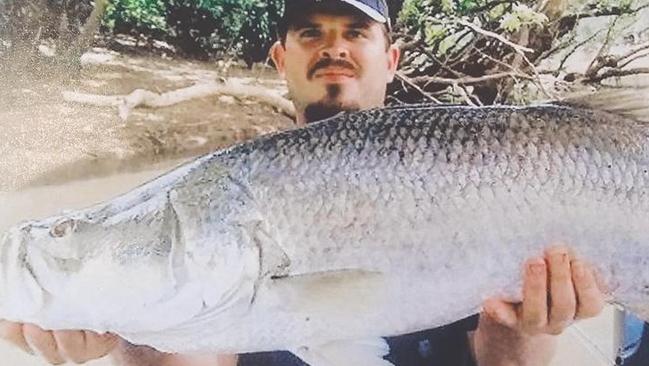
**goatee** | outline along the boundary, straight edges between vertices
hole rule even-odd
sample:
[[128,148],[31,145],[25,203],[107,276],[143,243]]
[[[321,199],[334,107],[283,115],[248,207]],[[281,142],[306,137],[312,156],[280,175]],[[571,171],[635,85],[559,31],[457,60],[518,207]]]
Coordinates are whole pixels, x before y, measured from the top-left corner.
[[307,105],[304,112],[305,118],[307,123],[311,123],[332,117],[343,111],[356,111],[361,110],[359,106],[354,104],[352,105],[347,105],[337,100],[341,92],[341,86],[337,84],[331,84],[326,86],[327,92],[327,96],[321,101]]

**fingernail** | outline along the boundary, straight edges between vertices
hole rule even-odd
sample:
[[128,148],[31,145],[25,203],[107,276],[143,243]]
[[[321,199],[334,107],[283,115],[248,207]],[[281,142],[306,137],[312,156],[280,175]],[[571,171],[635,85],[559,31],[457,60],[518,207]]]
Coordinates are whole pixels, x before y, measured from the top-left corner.
[[570,262],[570,258],[568,254],[569,253],[564,253],[562,254],[560,259],[562,263],[568,263]]
[[545,273],[545,263],[538,262],[534,262],[530,264],[529,267],[530,272],[534,275],[540,275]]
[[557,246],[551,248],[544,253],[548,257],[554,257],[556,258],[560,256],[561,260],[568,258],[569,258],[569,251],[566,247],[562,246]]
[[549,256],[555,260],[557,260],[563,262],[567,261],[569,258],[568,253],[562,250],[557,250],[550,253]]

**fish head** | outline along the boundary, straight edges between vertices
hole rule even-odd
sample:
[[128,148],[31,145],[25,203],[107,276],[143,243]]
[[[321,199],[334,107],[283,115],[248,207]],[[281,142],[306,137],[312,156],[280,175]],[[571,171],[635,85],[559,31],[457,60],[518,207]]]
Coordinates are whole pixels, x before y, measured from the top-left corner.
[[85,222],[76,218],[63,216],[39,222],[34,221],[22,223],[9,229],[0,239],[0,317],[12,319],[24,319],[29,320],[30,316],[42,308],[46,294],[52,287],[53,283],[60,283],[60,279],[71,271],[79,263],[77,259],[83,249],[77,240],[72,240],[73,235],[84,228]]
[[73,291],[90,291],[84,286],[90,286],[91,281],[102,283],[106,287],[111,275],[115,278],[130,278],[146,268],[157,271],[164,270],[166,257],[156,256],[154,245],[167,245],[156,236],[156,229],[162,226],[162,222],[157,222],[154,213],[143,210],[137,218],[132,211],[126,211],[123,216],[116,215],[106,209],[67,212],[41,220],[24,222],[14,227],[8,234],[5,245],[14,247],[13,251],[7,252],[7,261],[14,261],[19,257],[22,266],[27,268],[42,288],[53,295],[61,295]]
[[[29,322],[54,328],[72,324],[79,329],[103,330],[104,324],[84,323],[90,319],[117,319],[111,325],[125,329],[147,323],[146,327],[160,325],[161,321],[153,315],[147,315],[146,310],[154,314],[153,306],[165,302],[180,284],[173,276],[175,268],[170,257],[173,239],[164,232],[168,226],[161,213],[150,207],[134,207],[115,215],[107,209],[82,211],[64,214],[38,221],[24,222],[10,229],[2,238],[0,250],[0,318]],[[55,314],[76,314],[74,318],[55,316]],[[130,310],[131,317],[119,316]],[[43,319],[57,323],[43,323]],[[135,313],[134,309],[143,309]],[[74,320],[82,323],[70,323]]]
[[20,247],[28,254],[38,253],[52,259],[82,259],[94,241],[97,236],[98,231],[98,225],[82,215],[71,215],[63,214],[40,221],[32,221],[23,223],[17,226],[8,233],[9,240]]

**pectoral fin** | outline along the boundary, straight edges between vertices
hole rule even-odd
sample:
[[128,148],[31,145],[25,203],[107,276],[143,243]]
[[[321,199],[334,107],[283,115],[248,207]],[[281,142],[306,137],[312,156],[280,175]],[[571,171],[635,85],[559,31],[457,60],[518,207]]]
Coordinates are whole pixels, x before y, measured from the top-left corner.
[[295,355],[311,366],[393,366],[393,364],[382,358],[389,353],[389,347],[386,341],[380,337],[375,339],[337,341],[329,342],[325,344],[317,346],[304,346],[291,350]]
[[312,314],[321,314],[344,313],[344,315],[356,316],[365,312],[377,311],[382,307],[384,297],[388,292],[385,281],[385,276],[378,272],[374,272],[355,270],[344,270],[331,272],[321,272],[289,276],[274,279],[270,285],[271,291],[275,296],[276,305],[285,311]]

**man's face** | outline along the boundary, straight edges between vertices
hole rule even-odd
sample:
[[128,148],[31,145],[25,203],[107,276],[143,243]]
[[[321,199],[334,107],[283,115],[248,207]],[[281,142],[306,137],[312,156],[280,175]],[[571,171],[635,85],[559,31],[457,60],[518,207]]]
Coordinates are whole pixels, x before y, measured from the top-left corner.
[[355,110],[383,106],[387,84],[393,79],[399,57],[399,50],[394,46],[387,47],[382,23],[346,15],[313,14],[307,17],[304,22],[293,27],[288,31],[285,44],[276,43],[271,51],[271,55],[280,73],[287,81],[290,93],[299,115],[298,122],[305,122],[299,114],[304,114],[307,121],[323,118],[342,110]]

